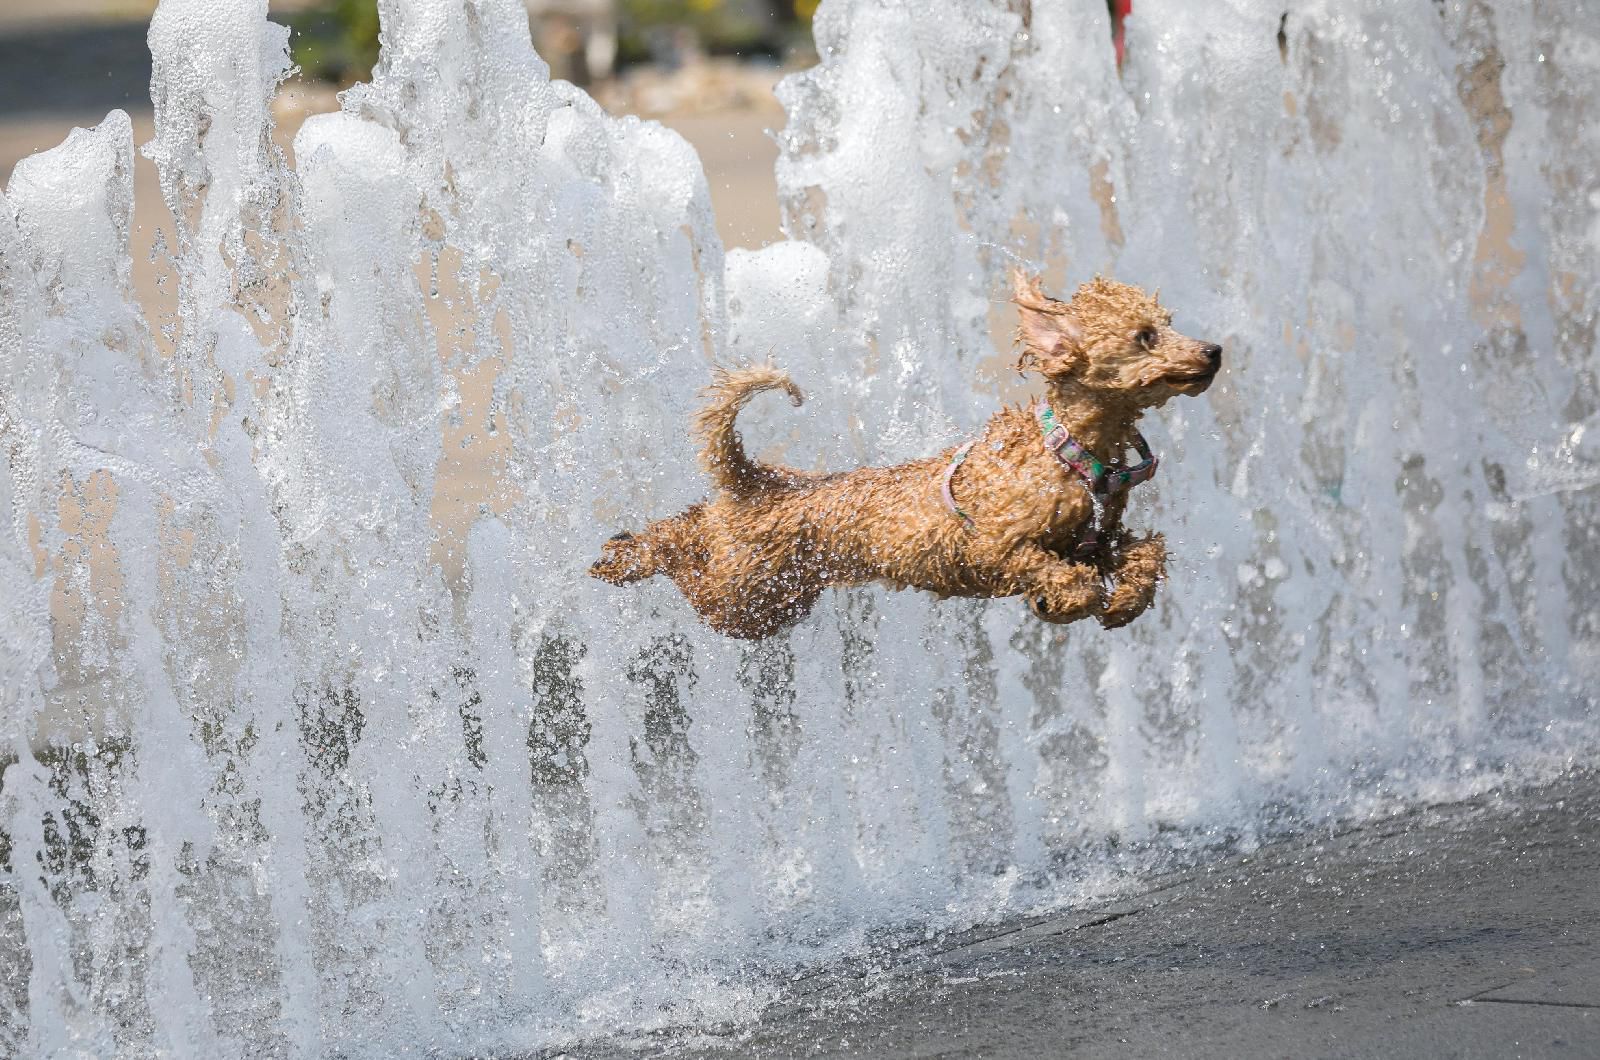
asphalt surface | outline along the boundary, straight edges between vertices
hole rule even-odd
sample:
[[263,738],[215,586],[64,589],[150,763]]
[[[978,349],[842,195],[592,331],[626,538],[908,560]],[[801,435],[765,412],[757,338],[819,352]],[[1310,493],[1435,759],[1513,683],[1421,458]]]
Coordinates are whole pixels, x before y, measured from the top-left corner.
[[1585,772],[1534,790],[1421,810],[1341,833],[1320,832],[1157,880],[1137,896],[1100,907],[975,930],[914,952],[801,981],[753,1027],[657,1035],[642,1039],[596,1042],[552,1056],[795,1057],[1427,1057],[1431,1058],[1600,1057],[1600,776]]

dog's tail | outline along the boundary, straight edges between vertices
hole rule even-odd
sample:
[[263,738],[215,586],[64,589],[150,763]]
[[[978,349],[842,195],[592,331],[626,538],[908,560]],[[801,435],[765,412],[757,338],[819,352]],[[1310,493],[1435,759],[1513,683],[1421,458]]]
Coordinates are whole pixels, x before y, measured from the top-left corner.
[[738,414],[752,396],[763,391],[780,389],[786,392],[795,406],[801,405],[804,399],[800,390],[786,374],[772,365],[754,365],[733,369],[715,369],[712,384],[703,392],[707,400],[695,417],[695,430],[702,443],[701,463],[719,489],[734,495],[744,495],[795,477],[795,472],[751,461],[744,451],[735,423]]

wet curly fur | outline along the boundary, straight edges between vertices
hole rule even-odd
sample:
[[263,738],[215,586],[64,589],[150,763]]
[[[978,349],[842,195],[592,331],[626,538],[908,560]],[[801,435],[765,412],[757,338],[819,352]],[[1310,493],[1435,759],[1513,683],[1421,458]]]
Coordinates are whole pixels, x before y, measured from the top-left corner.
[[[1148,607],[1165,572],[1166,552],[1161,534],[1134,535],[1120,526],[1127,493],[1112,496],[1105,506],[1099,547],[1086,563],[1070,558],[1093,514],[1085,484],[1044,449],[1034,412],[1010,406],[995,413],[951,483],[960,505],[973,521],[970,528],[944,505],[940,486],[955,448],[909,463],[834,473],[813,473],[751,461],[742,448],[734,421],[751,396],[780,389],[798,406],[803,398],[794,383],[774,366],[759,365],[717,372],[694,424],[703,446],[700,460],[718,490],[714,497],[635,533],[616,534],[589,573],[618,586],[665,573],[710,627],[733,638],[767,638],[807,614],[824,588],[873,582],[924,589],[940,596],[1025,597],[1036,616],[1057,624],[1092,617],[1109,629],[1129,623]],[[1049,402],[1074,438],[1106,463],[1119,462],[1129,447],[1139,415],[1177,395],[1196,395],[1208,388],[1220,365],[1220,347],[1179,335],[1158,300],[1135,287],[1097,277],[1064,302],[1045,296],[1037,278],[1015,273],[1013,300],[1019,308],[1020,368],[1043,375]]]

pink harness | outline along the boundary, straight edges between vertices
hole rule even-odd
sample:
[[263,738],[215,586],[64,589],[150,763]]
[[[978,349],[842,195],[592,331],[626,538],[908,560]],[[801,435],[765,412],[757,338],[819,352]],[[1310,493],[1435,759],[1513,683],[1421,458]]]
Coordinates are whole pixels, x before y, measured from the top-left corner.
[[[1140,463],[1129,467],[1108,467],[1072,438],[1047,403],[1036,406],[1044,448],[1066,468],[1082,479],[1089,492],[1093,510],[1091,519],[1074,550],[1074,557],[1081,560],[1089,558],[1098,547],[1105,501],[1113,495],[1127,490],[1153,477],[1159,463],[1140,432],[1134,431],[1133,445],[1142,459]],[[974,439],[956,450],[944,472],[941,491],[944,503],[969,530],[975,527],[972,517],[958,506],[953,493],[952,484],[955,473],[977,443]]]
[[969,530],[976,527],[969,514],[957,505],[952,489],[952,482],[954,474],[976,444],[977,438],[961,446],[953,455],[943,475],[942,488],[942,497],[947,507],[960,518]]

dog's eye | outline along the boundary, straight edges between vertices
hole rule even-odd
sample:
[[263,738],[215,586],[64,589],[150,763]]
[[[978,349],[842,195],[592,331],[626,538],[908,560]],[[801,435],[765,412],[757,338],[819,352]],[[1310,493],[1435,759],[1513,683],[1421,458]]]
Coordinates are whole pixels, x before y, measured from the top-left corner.
[[1152,328],[1145,328],[1138,331],[1135,337],[1140,346],[1147,350],[1153,349],[1157,342],[1158,338],[1157,332]]

